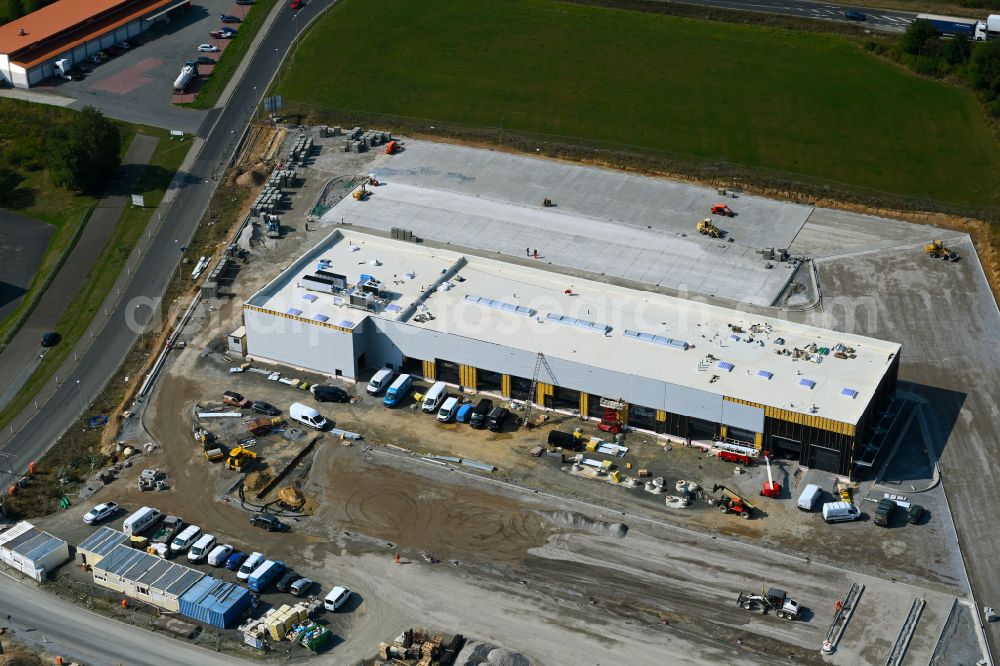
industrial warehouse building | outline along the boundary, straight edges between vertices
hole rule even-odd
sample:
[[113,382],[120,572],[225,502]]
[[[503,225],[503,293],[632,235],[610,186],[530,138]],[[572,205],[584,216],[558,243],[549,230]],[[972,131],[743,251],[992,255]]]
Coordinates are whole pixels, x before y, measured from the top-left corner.
[[199,571],[132,548],[120,542],[93,562],[93,558],[124,533],[108,528],[101,528],[78,548],[88,551],[87,563],[91,563],[94,583],[127,596],[217,627],[226,628],[235,624],[251,604],[251,594],[246,588],[203,574]]
[[190,6],[190,0],[59,0],[32,13],[0,26],[0,76],[15,87],[29,88],[56,74],[55,62],[64,58],[74,65],[116,43],[132,39],[159,21],[168,19],[172,14],[183,11]]
[[39,581],[43,580],[49,572],[70,559],[68,545],[65,541],[35,527],[29,522],[23,520],[0,534],[0,561]]
[[546,407],[599,418],[610,404],[630,426],[671,437],[696,441],[721,440],[796,459],[803,465],[846,475],[872,433],[879,414],[895,391],[900,345],[545,271],[363,234],[335,231],[254,295],[243,306],[248,356],[355,380],[384,367],[519,401],[530,399]]

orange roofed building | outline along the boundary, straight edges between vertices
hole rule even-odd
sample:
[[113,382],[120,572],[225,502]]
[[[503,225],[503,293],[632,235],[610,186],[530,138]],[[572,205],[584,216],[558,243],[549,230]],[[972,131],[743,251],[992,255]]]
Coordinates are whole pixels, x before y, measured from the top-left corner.
[[15,87],[28,88],[58,73],[55,62],[66,59],[71,66],[116,43],[131,39],[152,26],[158,20],[166,21],[174,11],[182,11],[190,4],[190,0],[60,0],[28,15],[0,26],[0,76]]

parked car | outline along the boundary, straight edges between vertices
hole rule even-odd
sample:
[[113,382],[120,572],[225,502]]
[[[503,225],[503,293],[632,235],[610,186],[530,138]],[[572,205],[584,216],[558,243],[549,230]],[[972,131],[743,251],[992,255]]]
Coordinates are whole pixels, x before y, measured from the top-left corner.
[[203,559],[215,548],[216,542],[216,538],[210,534],[205,534],[192,544],[187,554],[188,561],[197,562]]
[[219,47],[214,45],[208,44],[201,44],[196,48],[200,52],[219,52]]
[[897,505],[893,500],[883,498],[878,502],[874,518],[874,524],[882,527],[886,527],[891,519],[892,514]]
[[844,11],[844,15],[847,20],[854,21],[866,21],[867,19],[866,15],[860,12],[852,10]]
[[219,567],[225,566],[230,556],[234,551],[234,547],[229,544],[221,544],[215,546],[209,553],[207,559],[208,564],[212,566]]
[[510,415],[509,409],[502,407],[495,407],[489,414],[487,418],[487,426],[490,431],[496,432],[500,432],[505,422]]
[[263,554],[259,552],[253,552],[250,556],[245,559],[238,569],[237,578],[240,582],[245,582],[249,577],[265,560],[265,558]]
[[491,399],[487,398],[482,398],[475,407],[470,417],[470,424],[473,428],[480,429],[486,428],[487,424],[487,417],[493,408],[493,403]]
[[281,410],[270,404],[264,401],[254,401],[251,405],[251,410],[255,413],[262,414],[268,416],[277,416],[281,414]]
[[55,346],[60,341],[61,337],[58,333],[49,331],[44,333],[41,338],[41,346],[47,348]]
[[200,56],[195,58],[194,62],[199,65],[213,65],[217,64],[217,60],[213,58],[206,56]]
[[253,5],[255,0],[236,0],[236,4],[245,6],[248,5]]
[[916,524],[920,520],[924,513],[924,508],[922,505],[911,503],[907,511],[907,522],[910,524]]
[[210,37],[217,39],[228,39],[232,38],[236,31],[228,30],[217,29],[210,32]]
[[124,51],[125,50],[129,50],[132,46],[129,42],[125,41],[123,41],[115,44],[114,46]]
[[107,51],[103,50],[96,53],[96,57],[100,59],[102,62],[110,59],[111,55]]
[[292,584],[301,578],[301,576],[291,570],[287,570],[278,580],[276,584],[276,589],[280,592],[289,592]]
[[98,523],[114,515],[119,510],[119,505],[114,502],[107,502],[96,506],[89,511],[84,515],[83,519],[86,524],[91,525]]
[[318,402],[338,402],[342,403],[349,402],[351,397],[349,393],[342,388],[335,386],[315,385],[310,388],[313,395]]
[[318,411],[306,405],[297,402],[291,404],[289,408],[289,418],[302,424],[320,431],[325,429],[329,423]]
[[241,23],[241,19],[239,17],[231,15],[227,15],[223,14],[224,15],[220,15],[220,22],[228,24],[236,24]]
[[86,60],[96,65],[100,64],[103,62],[101,58],[97,56],[99,55],[93,54],[95,55],[88,56]]
[[225,391],[223,394],[223,401],[225,404],[242,408],[250,406],[250,401],[241,394],[234,391]]
[[296,597],[303,597],[308,595],[310,589],[314,586],[315,582],[311,579],[307,578],[300,578],[292,583],[289,590],[292,595]]
[[269,531],[285,531],[288,527],[274,516],[267,514],[254,514],[250,519],[250,524],[259,527],[266,529]]
[[332,612],[337,610],[341,606],[349,599],[352,593],[350,589],[342,586],[335,586],[324,599],[324,605],[325,609]]
[[230,555],[225,564],[225,568],[231,571],[238,571],[249,556],[248,554],[240,551],[236,551]]

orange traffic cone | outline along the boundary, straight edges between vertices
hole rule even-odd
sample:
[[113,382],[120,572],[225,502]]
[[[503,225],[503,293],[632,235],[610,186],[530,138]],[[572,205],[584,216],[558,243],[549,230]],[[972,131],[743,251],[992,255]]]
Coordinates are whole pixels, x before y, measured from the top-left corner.
[[399,553],[396,553],[394,559],[394,563],[398,565],[401,564],[401,557]]

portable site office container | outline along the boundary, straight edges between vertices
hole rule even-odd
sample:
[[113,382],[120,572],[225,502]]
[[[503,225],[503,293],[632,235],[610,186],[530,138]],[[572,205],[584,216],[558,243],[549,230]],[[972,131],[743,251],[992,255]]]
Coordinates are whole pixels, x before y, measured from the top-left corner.
[[124,594],[127,582],[140,576],[162,560],[143,551],[133,549],[126,545],[118,545],[93,568],[94,583]]
[[47,573],[70,558],[68,544],[64,541],[48,533],[38,529],[28,522],[22,521],[6,531],[0,534],[0,561],[39,581],[46,577]]
[[170,611],[177,612],[179,608],[180,598],[184,593],[204,577],[203,573],[180,564],[160,559],[156,564],[135,579],[126,580],[124,584],[124,592],[127,596],[147,602]]
[[235,625],[251,603],[251,596],[249,591],[241,586],[206,575],[180,597],[179,610],[181,614],[204,623],[220,628],[227,628]]
[[117,546],[125,543],[130,538],[123,532],[107,526],[102,526],[80,544],[76,550],[80,564],[95,566],[109,553]]

